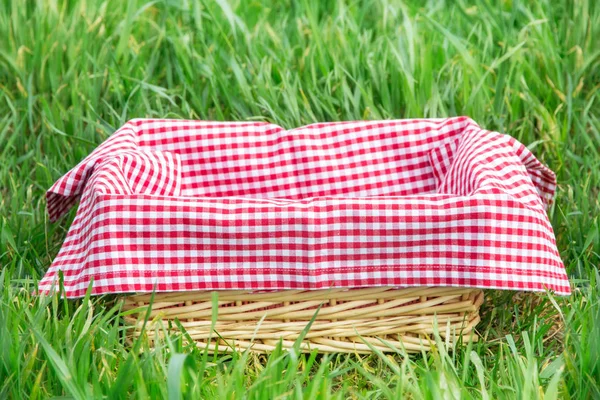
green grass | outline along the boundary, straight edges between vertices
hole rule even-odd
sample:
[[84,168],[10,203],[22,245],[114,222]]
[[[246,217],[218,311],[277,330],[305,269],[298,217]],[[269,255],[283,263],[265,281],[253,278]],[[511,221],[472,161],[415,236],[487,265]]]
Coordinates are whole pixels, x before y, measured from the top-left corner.
[[[355,1],[205,1],[4,0],[0,2],[0,331],[0,398],[93,397],[127,397],[326,398],[369,397],[400,398],[600,398],[600,167],[600,3],[594,0],[437,2]],[[125,343],[119,306],[102,297],[69,302],[56,297],[41,299],[29,295],[59,249],[74,212],[60,223],[50,224],[44,212],[44,191],[124,122],[136,116],[228,120],[268,120],[288,128],[317,121],[455,116],[468,115],[487,128],[509,133],[528,146],[558,174],[559,187],[555,205],[549,213],[575,293],[570,298],[491,291],[478,330],[484,340],[471,346],[448,350],[442,341],[432,353],[414,356],[301,355],[277,351],[268,357],[245,354],[212,356],[185,346],[174,336],[152,351],[143,339],[131,346]]]

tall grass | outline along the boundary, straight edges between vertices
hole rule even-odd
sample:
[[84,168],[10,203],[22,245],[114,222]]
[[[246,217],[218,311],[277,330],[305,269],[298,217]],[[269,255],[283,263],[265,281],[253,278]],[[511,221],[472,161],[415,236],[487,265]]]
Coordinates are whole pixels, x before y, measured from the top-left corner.
[[[582,0],[418,2],[382,1],[215,1],[16,0],[0,2],[0,384],[0,398],[93,397],[230,397],[267,398],[287,397],[536,398],[600,398],[600,281],[597,267],[600,262],[600,3]],[[69,301],[31,297],[30,292],[57,252],[74,213],[56,225],[47,222],[43,193],[50,185],[130,117],[160,117],[227,120],[263,119],[288,127],[319,121],[469,115],[486,128],[509,133],[527,145],[558,174],[559,188],[555,206],[549,211],[563,259],[576,290],[570,298],[491,291],[478,329],[483,340],[471,346],[449,349],[440,341],[432,353],[409,357],[403,354],[360,356],[274,353],[267,357],[249,354],[211,355],[184,345],[180,338],[169,337],[154,350],[143,339],[131,345],[125,342],[119,303],[108,297]]]

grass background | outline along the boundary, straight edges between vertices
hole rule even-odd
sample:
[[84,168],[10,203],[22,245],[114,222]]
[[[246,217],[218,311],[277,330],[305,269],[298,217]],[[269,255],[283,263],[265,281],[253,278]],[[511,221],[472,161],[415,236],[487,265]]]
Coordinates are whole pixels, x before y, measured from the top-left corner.
[[[1,0],[0,5],[0,377],[0,398],[41,398],[61,396],[72,398],[112,397],[343,398],[381,397],[386,398],[600,398],[600,169],[600,3],[592,0],[432,2],[403,1],[233,1]],[[32,298],[30,292],[59,249],[73,216],[51,225],[44,212],[44,190],[131,117],[158,117],[224,120],[267,120],[289,128],[317,121],[431,117],[468,115],[486,128],[508,133],[522,142],[557,173],[559,185],[556,203],[549,213],[575,293],[568,298],[507,292],[490,292],[478,330],[484,340],[472,346],[453,350],[440,343],[436,351],[422,355],[323,356],[276,352],[268,357],[245,354],[210,356],[171,337],[154,351],[142,340],[132,347],[125,344],[118,303],[96,298],[72,301]]]

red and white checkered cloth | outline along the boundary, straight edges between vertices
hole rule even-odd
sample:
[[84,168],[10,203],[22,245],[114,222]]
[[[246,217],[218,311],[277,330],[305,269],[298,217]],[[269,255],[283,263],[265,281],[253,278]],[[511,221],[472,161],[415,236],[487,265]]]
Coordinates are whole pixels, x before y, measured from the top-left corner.
[[81,297],[93,279],[93,294],[133,292],[238,289],[251,290],[318,289],[334,287],[409,286],[457,286],[538,291],[548,289],[563,295],[570,294],[569,282],[556,247],[553,231],[545,211],[555,191],[555,176],[520,143],[509,136],[481,129],[473,120],[463,117],[444,119],[322,123],[289,130],[267,123],[245,122],[234,123],[138,119],[130,121],[51,187],[47,194],[49,218],[56,221],[80,199],[79,210],[60,251],[38,288],[45,293],[55,285],[61,269],[67,297]]

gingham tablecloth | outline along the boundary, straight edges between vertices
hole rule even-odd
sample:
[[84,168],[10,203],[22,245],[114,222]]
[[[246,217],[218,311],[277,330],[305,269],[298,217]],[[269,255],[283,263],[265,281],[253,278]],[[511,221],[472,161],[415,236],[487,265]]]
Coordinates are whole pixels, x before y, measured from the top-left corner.
[[92,281],[93,294],[134,292],[238,289],[251,290],[318,289],[334,287],[409,286],[456,286],[537,291],[549,289],[565,296],[571,290],[545,209],[553,199],[556,176],[511,136],[482,129],[468,117],[442,119],[323,123],[287,130],[270,123],[135,119],[126,124],[51,187],[46,196],[51,221],[63,216],[80,198],[79,208],[63,246],[38,288],[44,293],[54,288],[61,269],[67,297],[81,297]]

